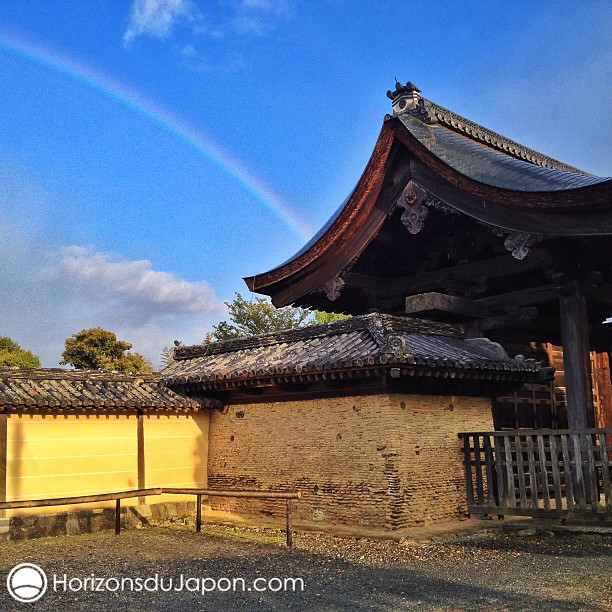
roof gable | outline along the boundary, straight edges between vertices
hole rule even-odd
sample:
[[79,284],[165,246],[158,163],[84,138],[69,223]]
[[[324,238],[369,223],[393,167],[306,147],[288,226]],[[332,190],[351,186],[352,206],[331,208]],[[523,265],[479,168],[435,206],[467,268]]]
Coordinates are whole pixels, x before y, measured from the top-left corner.
[[501,346],[484,339],[464,340],[459,326],[416,319],[373,313],[330,323],[248,338],[190,347],[180,347],[175,353],[176,360],[161,373],[167,385],[196,385],[203,390],[226,389],[263,379],[277,380],[315,377],[322,379],[342,371],[365,372],[397,368],[426,376],[435,370],[439,374],[461,371],[462,377],[485,378],[495,372],[499,380],[536,378],[541,366],[532,360],[510,359]]

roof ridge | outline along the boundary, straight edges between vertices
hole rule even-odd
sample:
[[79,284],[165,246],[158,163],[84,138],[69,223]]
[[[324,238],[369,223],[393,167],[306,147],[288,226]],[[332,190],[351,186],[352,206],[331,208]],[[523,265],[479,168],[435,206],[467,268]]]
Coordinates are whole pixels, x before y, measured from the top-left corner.
[[175,351],[175,360],[183,360],[221,353],[233,352],[257,347],[296,341],[330,335],[330,328],[337,334],[366,328],[361,316],[357,316],[332,322],[287,329],[251,336],[213,342],[212,343],[178,347]]
[[384,342],[384,336],[386,332],[399,331],[408,331],[450,336],[461,335],[461,331],[458,326],[399,315],[394,315],[379,313],[370,313],[363,315],[359,315],[336,321],[272,332],[255,336],[239,338],[203,344],[175,348],[175,360],[181,361],[215,354],[232,352],[266,346],[352,332],[356,331],[367,330],[380,347]]
[[153,372],[146,373],[138,372],[122,372],[106,370],[69,369],[55,368],[30,368],[8,367],[0,367],[0,379],[26,379],[30,380],[49,379],[57,380],[61,379],[80,380],[102,379],[117,382],[132,382],[139,380],[150,383],[155,383],[161,381],[161,374]]
[[428,112],[432,114],[438,122],[455,131],[521,160],[552,169],[589,175],[589,173],[548,156],[528,147],[462,116],[426,98],[422,98],[427,105]]

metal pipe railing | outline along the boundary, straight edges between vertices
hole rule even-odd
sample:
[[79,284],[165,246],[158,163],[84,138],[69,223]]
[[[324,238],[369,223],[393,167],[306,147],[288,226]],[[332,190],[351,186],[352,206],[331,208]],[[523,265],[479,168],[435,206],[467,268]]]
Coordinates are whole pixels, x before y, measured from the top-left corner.
[[155,496],[163,494],[196,495],[196,533],[201,532],[202,515],[201,511],[202,497],[228,497],[262,499],[286,499],[286,545],[292,548],[291,500],[302,498],[302,491],[289,491],[285,492],[264,490],[225,490],[202,488],[187,488],[157,487],[91,495],[27,500],[17,500],[0,502],[0,510],[43,507],[89,503],[94,503],[104,501],[115,501],[115,534],[119,536],[121,528],[120,516],[121,512],[121,500],[138,497]]

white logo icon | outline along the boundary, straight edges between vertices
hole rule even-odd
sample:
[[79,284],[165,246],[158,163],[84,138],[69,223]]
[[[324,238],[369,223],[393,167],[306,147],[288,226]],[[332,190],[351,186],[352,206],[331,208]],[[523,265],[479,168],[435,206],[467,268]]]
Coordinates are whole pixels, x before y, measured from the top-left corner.
[[7,577],[7,589],[11,596],[17,601],[25,603],[31,603],[39,600],[45,593],[47,589],[47,577],[44,571],[37,565],[30,563],[21,563],[12,568]]

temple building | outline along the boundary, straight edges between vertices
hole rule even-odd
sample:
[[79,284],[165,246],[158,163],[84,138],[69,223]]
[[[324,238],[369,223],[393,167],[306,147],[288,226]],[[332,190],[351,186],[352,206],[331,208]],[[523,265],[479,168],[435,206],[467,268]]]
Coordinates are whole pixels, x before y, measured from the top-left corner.
[[[353,314],[375,311],[462,323],[466,337],[483,337],[524,350],[535,342],[553,365],[553,347],[563,345],[563,378],[557,381],[567,390],[567,425],[578,427],[612,422],[608,354],[612,346],[612,326],[604,323],[612,314],[612,180],[591,175],[532,150],[472,122],[422,97],[414,84],[397,85],[386,94],[392,101],[393,115],[387,115],[370,159],[353,193],[321,231],[293,258],[271,271],[244,279],[251,290],[271,296],[276,307],[291,304]],[[598,389],[598,416],[593,411],[592,389]]]
[[[413,84],[399,85],[388,93],[394,114],[386,116],[370,160],[353,192],[316,236],[291,259],[274,269],[245,279],[250,290],[270,296],[275,306],[295,305],[353,315],[350,319],[321,326],[202,346],[178,348],[175,362],[163,373],[167,384],[191,397],[210,396],[224,403],[224,411],[211,414],[208,482],[216,487],[299,488],[307,492],[296,513],[305,524],[356,525],[391,531],[463,515],[466,480],[457,433],[521,427],[580,428],[612,426],[609,356],[612,327],[603,323],[612,313],[612,181],[588,174],[514,142],[425,99]],[[229,502],[222,507],[244,514],[274,514],[274,509],[247,502]],[[520,461],[520,454],[513,450],[510,461]]]
[[[468,512],[571,515],[577,507],[599,514],[602,494],[608,518],[612,515],[611,475],[612,405],[609,356],[612,344],[612,272],[612,180],[591,175],[521,145],[426,99],[412,83],[398,84],[389,96],[393,113],[386,116],[373,152],[354,190],[318,234],[294,256],[276,268],[244,279],[251,291],[270,296],[275,306],[296,305],[352,316],[331,323],[201,345],[176,347],[173,361],[155,381],[104,374],[4,374],[0,381],[0,475],[9,474],[0,485],[0,499],[16,499],[21,492],[67,495],[78,478],[57,492],[41,471],[47,452],[40,434],[100,431],[109,438],[96,444],[118,458],[112,485],[303,491],[293,513],[297,526],[399,537],[405,528],[462,517]],[[245,517],[280,520],[285,512],[281,501],[214,497],[210,506]],[[118,431],[130,439],[127,446],[116,437]],[[165,428],[177,441],[164,442]],[[76,443],[84,458],[87,445]]]

